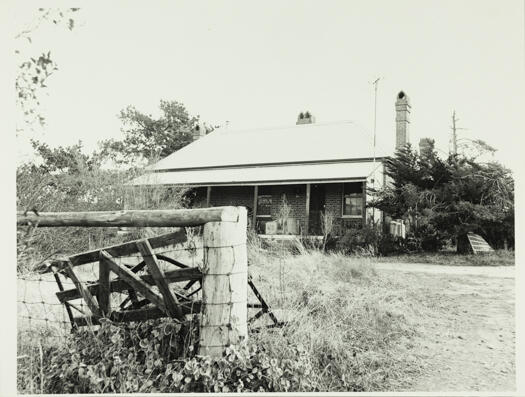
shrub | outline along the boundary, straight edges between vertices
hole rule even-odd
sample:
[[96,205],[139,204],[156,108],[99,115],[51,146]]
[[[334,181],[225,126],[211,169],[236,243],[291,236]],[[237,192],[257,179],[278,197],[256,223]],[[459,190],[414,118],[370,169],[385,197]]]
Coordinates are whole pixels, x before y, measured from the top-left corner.
[[445,244],[447,240],[447,236],[431,224],[427,223],[417,228],[417,237],[420,242],[421,250],[428,252],[436,252],[440,250]]
[[[196,355],[198,336],[196,323],[181,325],[169,319],[163,319],[134,324],[114,324],[108,321],[103,323],[98,331],[79,330],[62,345],[50,345],[45,350],[42,371],[36,367],[33,372],[44,375],[44,379],[37,378],[35,383],[41,384],[44,393],[67,393],[202,392],[295,391],[309,391],[315,388],[312,378],[312,364],[307,352],[302,346],[289,343],[282,346],[282,353],[277,357],[272,356],[263,346],[252,342],[236,347],[227,347],[222,357],[216,359]],[[29,387],[19,377],[19,392],[29,391]]]
[[348,229],[338,240],[335,247],[340,251],[349,254],[359,252],[366,250],[373,254],[377,252],[378,243],[381,237],[380,231],[376,228],[372,226],[366,225],[365,227],[358,229]]

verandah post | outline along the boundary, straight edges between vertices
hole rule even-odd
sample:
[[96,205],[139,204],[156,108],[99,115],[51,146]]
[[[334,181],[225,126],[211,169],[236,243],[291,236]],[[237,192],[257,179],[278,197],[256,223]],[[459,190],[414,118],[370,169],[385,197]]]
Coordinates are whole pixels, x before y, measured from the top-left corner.
[[305,235],[308,236],[309,234],[309,227],[310,207],[311,185],[308,182],[306,185],[306,197],[305,218]]
[[205,223],[203,232],[204,254],[204,263],[202,273],[202,300],[199,354],[220,357],[224,349],[229,345],[237,345],[243,340],[247,338],[247,250],[246,246],[247,230],[247,212],[245,207],[237,207],[238,213],[238,218],[237,222],[226,221]]

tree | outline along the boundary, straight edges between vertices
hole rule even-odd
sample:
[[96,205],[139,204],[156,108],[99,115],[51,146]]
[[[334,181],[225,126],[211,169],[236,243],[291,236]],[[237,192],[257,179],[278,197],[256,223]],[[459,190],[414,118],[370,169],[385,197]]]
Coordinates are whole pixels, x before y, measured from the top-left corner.
[[160,100],[161,117],[155,118],[151,115],[147,115],[139,111],[133,106],[129,106],[120,112],[119,117],[123,123],[124,140],[107,140],[101,143],[101,152],[104,157],[108,157],[117,163],[126,164],[134,163],[138,160],[145,160],[149,162],[165,157],[192,142],[193,138],[193,133],[196,129],[205,128],[206,133],[211,131],[212,127],[199,125],[199,116],[190,115],[183,104],[176,101]]
[[511,172],[500,164],[495,162],[482,163],[476,160],[483,147],[493,150],[487,145],[476,140],[475,157],[468,157],[464,154],[452,154],[444,160],[439,158],[432,144],[419,155],[409,145],[398,150],[395,156],[386,162],[386,173],[392,182],[381,190],[371,192],[374,197],[371,206],[380,209],[390,216],[408,220],[415,235],[422,240],[422,245],[428,249],[437,249],[448,239],[458,243],[458,250],[462,251],[464,247],[461,243],[469,232],[479,233],[485,237],[489,243],[496,247],[501,247],[507,243],[514,246],[514,184]]
[[[53,73],[58,70],[58,66],[51,56],[51,51],[43,51],[36,56],[34,49],[30,48],[22,49],[23,44],[31,45],[32,41],[32,35],[35,34],[42,24],[51,22],[55,25],[61,26],[65,26],[72,31],[75,25],[74,15],[80,8],[75,8],[61,9],[39,8],[37,17],[33,23],[22,30],[14,37],[17,43],[15,54],[19,63],[15,83],[17,106],[21,110],[23,122],[30,126],[37,122],[43,126],[45,122],[45,118],[40,111],[40,98],[42,91],[47,88],[46,82]],[[21,131],[23,127],[19,126],[16,131]]]

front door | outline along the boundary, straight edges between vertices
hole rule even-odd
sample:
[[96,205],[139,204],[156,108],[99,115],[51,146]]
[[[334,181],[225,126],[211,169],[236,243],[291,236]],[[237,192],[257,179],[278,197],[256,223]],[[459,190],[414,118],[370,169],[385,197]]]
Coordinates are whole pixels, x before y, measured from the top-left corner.
[[325,196],[326,196],[324,184],[311,184],[310,200],[309,231],[307,232],[311,235],[322,235],[321,222],[321,214],[325,209]]

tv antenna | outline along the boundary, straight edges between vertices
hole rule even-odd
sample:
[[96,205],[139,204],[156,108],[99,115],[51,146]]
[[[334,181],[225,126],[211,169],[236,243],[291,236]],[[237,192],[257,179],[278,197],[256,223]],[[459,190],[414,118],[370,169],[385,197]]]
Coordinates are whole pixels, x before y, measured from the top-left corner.
[[[377,96],[378,84],[381,77],[379,77],[372,83],[374,86],[374,115],[373,138],[373,164],[372,183],[372,187],[375,188],[376,176],[376,138],[377,116]],[[372,210],[372,221],[375,222],[375,207]]]

